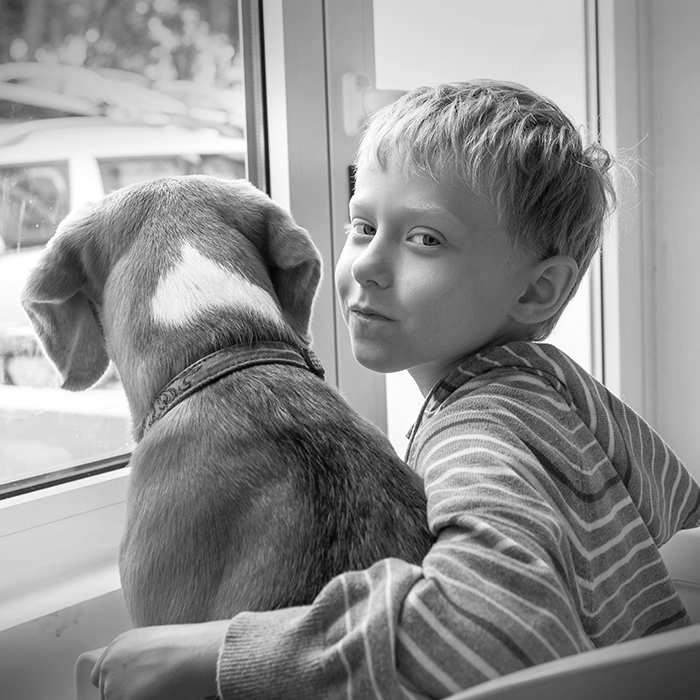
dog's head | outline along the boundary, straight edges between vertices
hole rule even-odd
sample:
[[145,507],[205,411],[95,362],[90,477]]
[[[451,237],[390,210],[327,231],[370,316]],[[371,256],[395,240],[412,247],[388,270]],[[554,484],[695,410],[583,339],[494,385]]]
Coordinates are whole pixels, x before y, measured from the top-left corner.
[[25,285],[22,302],[48,357],[60,373],[64,389],[79,390],[91,386],[104,374],[119,337],[127,334],[144,346],[169,333],[171,339],[189,335],[211,333],[217,322],[221,325],[245,312],[264,316],[289,328],[302,342],[308,342],[311,307],[320,278],[320,257],[307,232],[295,224],[290,215],[247,181],[198,176],[157,179],[120,190],[64,218]]

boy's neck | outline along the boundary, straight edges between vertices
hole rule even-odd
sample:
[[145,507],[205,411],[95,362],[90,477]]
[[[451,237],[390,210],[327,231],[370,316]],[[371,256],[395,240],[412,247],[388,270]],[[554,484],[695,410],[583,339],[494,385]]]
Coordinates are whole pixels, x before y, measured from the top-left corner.
[[473,350],[447,360],[437,360],[412,367],[407,370],[409,374],[418,387],[423,397],[426,398],[431,392],[435,385],[443,380],[454,370],[467,359],[487,349],[503,345],[513,341],[529,339],[527,337],[501,336]]
[[448,375],[472,353],[465,355],[447,362],[442,361],[438,361],[426,363],[408,369],[409,374],[418,387],[423,397],[426,398],[431,392],[434,386]]

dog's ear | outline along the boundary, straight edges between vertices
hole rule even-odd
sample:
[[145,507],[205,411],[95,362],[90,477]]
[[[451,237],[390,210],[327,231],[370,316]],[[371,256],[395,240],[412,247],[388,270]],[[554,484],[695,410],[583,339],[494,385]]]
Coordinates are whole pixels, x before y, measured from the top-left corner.
[[107,369],[109,360],[95,304],[88,294],[88,271],[90,251],[95,247],[91,235],[96,216],[94,211],[82,211],[79,216],[69,215],[61,224],[44,251],[37,265],[30,274],[22,294],[22,303],[46,354],[60,374],[63,388],[76,391],[88,388],[98,381]]
[[195,179],[201,189],[213,198],[213,204],[227,223],[235,228],[255,245],[263,257],[285,318],[295,331],[305,342],[309,342],[309,326],[313,302],[321,276],[321,258],[308,232],[296,224],[290,214],[277,204],[266,194],[245,180],[224,180],[189,176]]
[[289,214],[270,200],[267,219],[267,250],[269,259],[270,275],[280,304],[287,320],[301,338],[308,343],[310,339],[309,327],[314,297],[320,281],[321,273],[321,262],[320,255],[307,231],[296,224]]

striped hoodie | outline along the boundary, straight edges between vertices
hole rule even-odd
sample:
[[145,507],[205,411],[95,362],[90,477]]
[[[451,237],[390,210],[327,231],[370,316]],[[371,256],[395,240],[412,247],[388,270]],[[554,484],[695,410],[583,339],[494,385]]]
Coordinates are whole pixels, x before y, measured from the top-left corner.
[[700,489],[674,454],[646,422],[562,352],[550,345],[518,341],[471,356],[431,390],[411,434],[406,460],[424,479],[428,502],[428,522],[437,540],[420,567],[395,559],[382,560],[364,571],[346,573],[331,580],[311,605],[268,612],[239,614],[232,620],[219,655],[218,680],[222,698],[442,698],[489,679],[559,657],[687,625],[689,620],[657,549],[679,529],[700,525]]

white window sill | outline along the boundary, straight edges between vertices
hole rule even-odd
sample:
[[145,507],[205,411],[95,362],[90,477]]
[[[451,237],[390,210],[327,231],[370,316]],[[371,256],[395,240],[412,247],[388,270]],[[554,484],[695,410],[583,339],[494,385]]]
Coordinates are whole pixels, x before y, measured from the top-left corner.
[[0,501],[0,559],[4,573],[0,579],[0,630],[4,630],[118,589],[120,585],[117,566],[118,548],[125,521],[125,503],[128,468],[123,468]]

